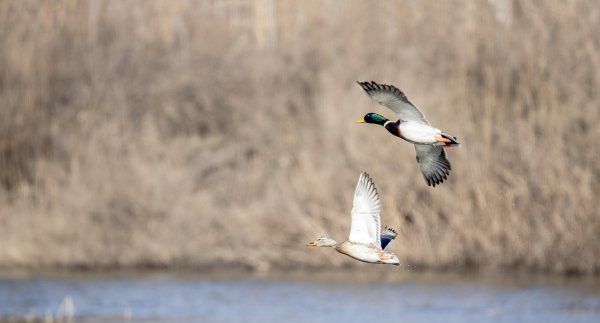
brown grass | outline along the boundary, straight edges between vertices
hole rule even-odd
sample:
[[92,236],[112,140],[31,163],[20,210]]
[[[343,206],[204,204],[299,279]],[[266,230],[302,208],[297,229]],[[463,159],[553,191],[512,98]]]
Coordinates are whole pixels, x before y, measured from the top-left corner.
[[[600,97],[600,8],[595,1],[401,1],[351,1],[345,4],[317,1],[41,1],[0,1],[0,267],[58,266],[92,268],[120,266],[212,267],[233,266],[255,269],[323,266],[361,266],[329,250],[307,250],[302,244],[324,231],[341,240],[347,235],[352,192],[360,171],[368,171],[374,178],[383,199],[383,222],[399,228],[401,234],[393,248],[405,262],[419,266],[441,268],[461,266],[526,268],[566,273],[600,273],[600,221],[596,196],[600,189]],[[435,189],[426,186],[414,162],[414,149],[375,126],[354,125],[351,121],[370,111],[394,115],[370,101],[354,81],[371,80],[395,84],[423,109],[433,124],[459,137],[463,146],[449,153],[454,169],[448,181]]]

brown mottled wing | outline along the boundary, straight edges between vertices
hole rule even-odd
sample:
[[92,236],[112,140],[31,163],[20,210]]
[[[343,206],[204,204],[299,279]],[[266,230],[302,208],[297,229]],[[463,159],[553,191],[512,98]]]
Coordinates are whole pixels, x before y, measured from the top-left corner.
[[429,186],[435,186],[442,183],[447,177],[450,174],[451,166],[447,158],[443,146],[421,145],[415,145],[417,162],[419,163],[420,168],[425,180]]
[[398,114],[398,118],[405,121],[413,121],[429,125],[429,123],[422,112],[408,100],[405,94],[395,86],[383,84],[378,84],[374,82],[357,82],[363,89],[371,99],[386,107],[387,107]]

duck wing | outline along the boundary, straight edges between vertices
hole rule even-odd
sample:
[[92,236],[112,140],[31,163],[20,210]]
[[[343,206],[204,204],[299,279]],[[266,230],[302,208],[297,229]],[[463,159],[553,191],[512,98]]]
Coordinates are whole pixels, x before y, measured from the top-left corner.
[[399,119],[406,121],[413,121],[429,125],[429,123],[426,119],[424,114],[413,104],[409,101],[404,93],[393,85],[379,84],[372,81],[370,82],[357,82],[363,89],[371,99],[388,108],[398,114]]
[[422,173],[427,184],[434,187],[438,184],[441,184],[447,177],[450,174],[451,166],[446,156],[445,150],[442,146],[424,145],[415,144],[416,154],[416,159],[419,164]]
[[384,231],[382,232],[380,237],[381,243],[381,248],[385,250],[387,246],[389,246],[392,241],[396,238],[397,234],[397,233],[393,228],[385,227]]
[[378,193],[372,180],[366,172],[362,172],[360,176],[356,187],[353,202],[353,207],[351,213],[351,227],[348,240],[352,242],[371,244],[377,247],[381,248],[380,235],[380,211],[381,205]]

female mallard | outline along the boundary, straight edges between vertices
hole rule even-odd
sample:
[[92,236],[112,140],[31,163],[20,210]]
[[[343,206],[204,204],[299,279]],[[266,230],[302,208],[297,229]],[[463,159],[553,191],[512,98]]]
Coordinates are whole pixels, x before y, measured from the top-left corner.
[[391,85],[381,85],[374,82],[357,82],[372,99],[380,104],[389,108],[398,114],[399,119],[395,122],[375,113],[369,113],[362,119],[355,121],[359,123],[370,123],[382,125],[392,134],[414,144],[417,154],[416,158],[426,182],[429,186],[442,183],[450,173],[451,166],[445,155],[444,147],[459,146],[456,137],[447,134],[439,129],[432,127],[420,110],[408,100],[405,94],[397,88]]
[[351,228],[348,240],[340,243],[326,236],[320,237],[314,241],[306,246],[333,247],[339,252],[361,261],[371,263],[399,265],[399,260],[396,254],[385,250],[385,249],[396,236],[397,232],[387,226],[383,233],[380,233],[380,203],[379,196],[373,182],[367,173],[361,173],[354,193],[353,206],[351,213]]

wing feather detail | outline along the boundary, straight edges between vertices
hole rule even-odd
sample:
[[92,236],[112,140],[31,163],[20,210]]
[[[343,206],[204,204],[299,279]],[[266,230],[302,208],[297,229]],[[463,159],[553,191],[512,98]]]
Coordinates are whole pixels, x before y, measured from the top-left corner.
[[429,125],[429,123],[426,119],[424,114],[415,105],[411,103],[403,92],[394,86],[385,84],[378,84],[372,81],[370,82],[357,82],[371,99],[384,106],[387,107],[398,114],[399,119],[407,121],[413,121]]
[[417,162],[418,162],[422,173],[427,184],[434,187],[442,183],[450,173],[451,169],[451,166],[446,156],[445,150],[442,146],[422,145],[415,145]]
[[360,176],[356,187],[353,202],[353,207],[351,213],[351,228],[349,237],[349,241],[367,244],[372,244],[380,248],[381,247],[380,236],[380,213],[381,205],[378,193],[372,180],[368,174],[363,171]]
[[397,236],[397,231],[392,228],[386,227],[385,228],[383,232],[382,232],[380,237],[381,243],[381,248],[385,250]]

